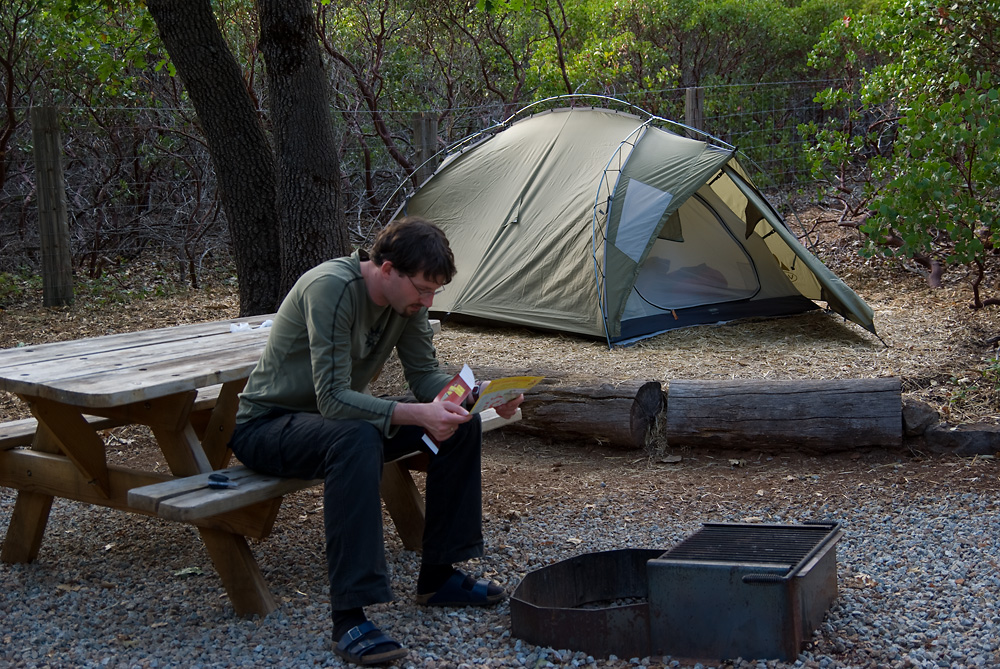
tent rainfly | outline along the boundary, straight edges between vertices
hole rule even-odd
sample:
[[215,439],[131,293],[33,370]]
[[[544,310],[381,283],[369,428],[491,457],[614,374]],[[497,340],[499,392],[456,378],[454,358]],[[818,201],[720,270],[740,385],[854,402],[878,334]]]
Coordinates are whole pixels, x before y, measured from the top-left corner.
[[575,107],[548,110],[514,121],[446,156],[439,168],[408,199],[395,214],[422,216],[438,224],[447,234],[456,259],[457,276],[434,303],[435,312],[604,338],[610,345],[644,338],[678,327],[752,317],[783,316],[819,307],[814,300],[875,333],[871,308],[801,244],[738,164],[735,148],[709,136],[694,138],[666,129],[670,121],[602,108]]

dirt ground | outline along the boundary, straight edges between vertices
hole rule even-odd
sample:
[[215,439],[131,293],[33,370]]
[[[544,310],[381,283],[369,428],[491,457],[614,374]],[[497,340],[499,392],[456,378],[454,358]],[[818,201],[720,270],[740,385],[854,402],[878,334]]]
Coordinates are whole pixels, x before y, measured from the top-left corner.
[[[485,435],[484,484],[485,513],[514,521],[554,499],[579,501],[581,506],[605,486],[612,486],[617,494],[627,498],[632,507],[658,511],[664,519],[682,521],[691,517],[694,509],[714,508],[716,517],[760,507],[764,500],[775,508],[787,509],[802,517],[823,517],[823,506],[856,498],[862,490],[890,499],[901,494],[911,496],[939,494],[947,489],[994,494],[1000,479],[1000,464],[993,458],[925,457],[914,453],[877,450],[817,456],[789,453],[685,452],[682,457],[665,463],[662,459],[563,442],[542,443],[538,440],[499,432]],[[761,522],[762,518],[736,515],[743,522]]]
[[[782,319],[764,319],[676,330],[628,347],[609,350],[604,342],[516,328],[489,329],[445,322],[436,343],[442,363],[528,371],[534,369],[558,370],[591,376],[607,383],[656,379],[668,387],[671,379],[781,378],[798,379],[833,379],[899,376],[905,396],[929,403],[948,423],[1000,423],[999,308],[971,310],[969,284],[959,271],[948,273],[944,288],[930,289],[917,269],[897,262],[864,260],[856,253],[860,243],[856,232],[834,225],[824,211],[815,208],[806,219],[813,233],[814,252],[874,309],[877,336],[822,310]],[[524,456],[530,455],[540,482],[577,489],[587,480],[606,477],[617,468],[653,468],[675,476],[684,471],[719,472],[719,476],[699,477],[703,489],[713,480],[712,492],[723,500],[734,494],[756,494],[759,488],[730,485],[733,475],[751,481],[758,477],[801,477],[802,471],[822,466],[838,471],[838,462],[870,462],[870,483],[891,481],[902,454],[932,480],[949,477],[966,464],[903,453],[851,453],[817,459],[795,454],[677,452],[670,464],[659,454],[609,451],[594,443],[534,439],[500,430],[487,438],[498,459],[489,461],[487,478],[500,486],[507,475],[523,478]],[[0,310],[0,348],[193,322],[239,317],[234,280],[208,280],[200,290],[165,290],[164,296],[127,299],[127,289],[115,299],[80,292],[74,307],[41,309],[39,296]],[[116,457],[124,459],[154,457],[143,434],[123,427],[112,436],[121,444]],[[0,392],[0,421],[27,416],[27,408],[16,398]],[[389,393],[400,388],[398,371],[389,366],[374,390]],[[809,492],[835,495],[846,482],[826,475]],[[138,273],[117,279],[123,288],[146,280]],[[1000,295],[996,277],[985,294]],[[511,501],[511,513],[529,500]]]

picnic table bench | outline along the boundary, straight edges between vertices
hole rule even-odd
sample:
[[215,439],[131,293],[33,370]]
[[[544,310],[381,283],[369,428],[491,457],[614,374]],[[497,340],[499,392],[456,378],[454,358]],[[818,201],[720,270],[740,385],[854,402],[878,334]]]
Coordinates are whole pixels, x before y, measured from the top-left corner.
[[[131,489],[128,494],[129,503],[135,508],[169,520],[189,522],[235,510],[254,503],[281,496],[324,483],[321,479],[311,480],[272,476],[255,472],[243,464],[194,475],[176,478],[159,483]],[[409,471],[426,469],[426,452],[416,451],[384,464],[382,495],[405,548],[419,551],[423,528],[423,504]],[[511,419],[503,419],[492,408],[481,415],[483,432],[491,430],[522,418],[519,409]],[[211,477],[221,475],[229,485],[211,486]],[[415,515],[410,515],[407,509],[408,501],[412,496]]]
[[[0,351],[0,389],[13,393],[29,404],[33,417],[0,424],[0,485],[17,489],[17,497],[0,553],[0,561],[25,564],[38,556],[54,496],[196,525],[238,615],[266,614],[277,607],[245,538],[261,539],[271,533],[283,495],[321,482],[268,477],[231,464],[228,442],[234,428],[238,397],[265,344],[269,330],[259,326],[269,315],[82,339]],[[421,453],[385,464],[382,483],[382,498],[405,547],[418,550],[423,526],[423,502],[409,470],[420,466]],[[148,425],[171,473],[139,470],[107,463],[103,430],[124,425]],[[214,472],[222,472],[238,484],[233,489],[208,488],[208,477]],[[484,431],[510,422],[484,413]],[[249,322],[252,328],[231,332],[231,324]]]

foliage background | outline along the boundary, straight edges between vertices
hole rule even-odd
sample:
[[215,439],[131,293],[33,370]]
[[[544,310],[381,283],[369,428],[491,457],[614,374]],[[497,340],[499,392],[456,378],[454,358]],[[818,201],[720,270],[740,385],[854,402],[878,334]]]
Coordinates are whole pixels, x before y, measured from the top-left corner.
[[[763,185],[840,206],[839,223],[860,229],[866,241],[861,253],[914,263],[934,282],[951,266],[967,270],[974,303],[983,306],[996,294],[998,133],[995,120],[999,5],[996,0],[941,6],[928,0],[531,0],[481,2],[478,7],[458,0],[317,0],[314,24],[326,61],[339,140],[345,222],[357,244],[390,213],[413,182],[410,176],[419,163],[412,131],[414,115],[429,112],[438,122],[438,150],[506,119],[521,107],[544,98],[580,93],[612,96],[661,116],[684,121],[686,89],[700,86],[704,92],[704,129],[742,149]],[[155,265],[170,279],[198,287],[208,266],[227,261],[228,237],[210,158],[189,102],[142,3],[11,0],[0,7],[0,268],[0,290],[36,273],[40,262],[28,111],[34,105],[55,105],[62,125],[69,215],[76,273],[93,279],[139,262]],[[212,0],[213,8],[262,119],[268,124],[268,100],[254,4],[248,0]]]
[[826,109],[840,109],[839,119],[802,127],[803,133],[815,141],[806,150],[812,161],[812,174],[842,205],[842,221],[855,224],[868,237],[863,254],[912,259],[926,269],[931,286],[941,286],[941,276],[949,267],[963,268],[969,277],[974,308],[997,304],[995,281],[1000,234],[998,207],[1000,200],[1000,127],[997,122],[1000,68],[1000,2],[942,4],[925,0],[883,0],[852,21],[849,16],[826,31],[811,55],[811,62],[825,68],[839,66],[844,73],[843,82],[819,95]]

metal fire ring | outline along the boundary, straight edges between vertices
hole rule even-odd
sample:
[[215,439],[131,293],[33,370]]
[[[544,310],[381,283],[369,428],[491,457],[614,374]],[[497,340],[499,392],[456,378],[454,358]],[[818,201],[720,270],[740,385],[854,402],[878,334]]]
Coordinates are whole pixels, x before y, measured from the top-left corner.
[[[512,635],[536,645],[581,651],[597,657],[607,657],[613,654],[623,657],[643,657],[648,655],[650,646],[647,562],[662,555],[665,551],[654,549],[621,549],[611,551],[585,554],[550,565],[527,574],[511,596],[510,605]],[[641,597],[641,602],[612,605],[615,600],[627,600]]]
[[721,659],[736,657],[793,659],[812,630],[818,627],[837,593],[835,544],[842,534],[837,522],[808,522],[803,525],[710,523],[669,551],[654,549],[626,549],[584,554],[527,573],[510,598],[511,635],[539,646],[588,652],[592,656],[644,657],[653,655]]

